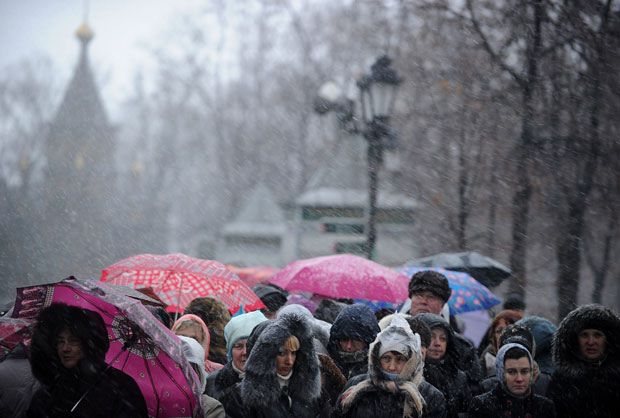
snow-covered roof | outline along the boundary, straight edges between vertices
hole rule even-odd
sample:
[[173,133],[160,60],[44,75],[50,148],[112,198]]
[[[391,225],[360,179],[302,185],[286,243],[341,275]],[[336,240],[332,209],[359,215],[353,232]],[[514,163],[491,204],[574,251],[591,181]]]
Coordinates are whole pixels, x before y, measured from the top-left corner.
[[263,237],[280,235],[285,233],[286,227],[286,220],[283,211],[277,203],[270,189],[261,182],[254,189],[243,204],[237,216],[223,227],[222,232],[225,235],[259,236]]
[[[332,187],[324,187],[317,189],[308,191],[303,194],[297,199],[296,203],[300,206],[329,207],[366,207],[368,203],[368,190],[340,189]],[[377,198],[377,207],[384,209],[395,209],[399,208],[408,209],[414,209],[419,206],[416,200],[405,195],[379,190]]]
[[[305,191],[296,200],[297,206],[344,207],[366,207],[368,203],[368,177],[366,156],[367,142],[358,135],[343,135],[336,144],[332,154],[311,178]],[[380,183],[378,193],[378,207],[389,209],[400,208],[413,209],[418,207],[418,202],[413,198],[397,192],[385,181],[386,177],[380,173]]]

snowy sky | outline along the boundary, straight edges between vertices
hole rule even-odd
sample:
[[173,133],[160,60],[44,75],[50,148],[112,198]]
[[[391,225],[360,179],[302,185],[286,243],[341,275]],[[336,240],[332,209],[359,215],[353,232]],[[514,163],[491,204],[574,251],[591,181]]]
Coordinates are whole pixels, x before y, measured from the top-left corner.
[[[96,68],[97,79],[103,86],[103,95],[108,108],[114,108],[130,88],[135,72],[139,70],[148,72],[150,57],[149,48],[155,47],[179,16],[197,11],[205,4],[205,0],[89,0],[88,5],[88,23],[96,35],[90,46],[91,61]],[[23,60],[44,56],[51,58],[54,69],[58,71],[57,81],[66,85],[78,58],[79,48],[74,32],[84,19],[86,4],[85,0],[0,0],[0,71]]]

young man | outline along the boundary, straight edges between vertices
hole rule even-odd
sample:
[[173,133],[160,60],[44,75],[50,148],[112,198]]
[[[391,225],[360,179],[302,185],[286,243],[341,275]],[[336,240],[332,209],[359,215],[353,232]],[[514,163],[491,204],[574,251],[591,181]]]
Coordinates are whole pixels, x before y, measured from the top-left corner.
[[488,418],[504,416],[509,416],[517,418],[554,418],[556,414],[553,402],[547,398],[534,394],[531,388],[532,384],[532,356],[523,344],[509,343],[501,347],[498,352],[496,366],[496,371],[498,379],[498,383],[494,389],[482,395],[475,397],[470,404],[469,413],[470,418]]

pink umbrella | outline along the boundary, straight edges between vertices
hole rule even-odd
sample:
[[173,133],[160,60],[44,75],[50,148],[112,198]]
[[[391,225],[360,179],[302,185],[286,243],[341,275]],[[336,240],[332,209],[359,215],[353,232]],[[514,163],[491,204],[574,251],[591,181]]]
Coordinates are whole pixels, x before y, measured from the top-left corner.
[[399,303],[407,299],[409,278],[408,277],[380,264],[354,255],[342,254],[295,261],[289,264],[272,278],[270,282],[290,291],[304,291],[314,293],[333,298],[346,298],[376,300]]
[[35,320],[29,319],[13,318],[4,316],[0,318],[0,361],[16,347],[20,342],[24,342],[25,344],[29,344],[30,337]]
[[216,261],[199,259],[176,253],[178,254],[159,255],[143,254],[127,258],[116,263],[102,271],[101,281],[135,288],[152,287],[154,291],[168,306],[168,310],[175,312],[180,312],[194,299],[198,297],[212,297],[224,303],[232,314],[236,312],[243,306],[245,312],[261,309],[264,305],[251,289],[224,265]]
[[131,376],[137,383],[146,401],[149,417],[192,417],[201,410],[200,403],[201,388],[197,378],[182,351],[180,342],[174,334],[152,316],[148,310],[137,300],[126,297],[113,287],[97,281],[70,278],[60,282],[17,289],[17,298],[12,316],[26,321],[35,319],[41,310],[53,303],[58,302],[91,310],[100,314],[106,325],[111,346],[106,354],[107,363]]

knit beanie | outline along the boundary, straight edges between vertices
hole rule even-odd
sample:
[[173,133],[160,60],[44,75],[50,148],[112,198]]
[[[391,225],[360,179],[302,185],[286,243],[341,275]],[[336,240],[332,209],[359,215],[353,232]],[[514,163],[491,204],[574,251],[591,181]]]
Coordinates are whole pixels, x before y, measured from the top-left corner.
[[409,298],[414,294],[428,291],[435,295],[445,303],[448,301],[451,295],[452,291],[449,285],[448,279],[442,274],[438,272],[430,270],[420,271],[413,275],[409,283]]
[[499,346],[501,346],[510,343],[517,343],[522,345],[527,348],[527,349],[533,357],[535,357],[536,347],[533,335],[527,327],[523,325],[513,324],[507,326],[503,331],[499,339]]
[[228,360],[232,360],[232,347],[239,339],[247,339],[256,325],[268,320],[262,312],[258,311],[254,311],[233,317],[224,328],[224,334],[226,342]]
[[278,311],[287,301],[288,293],[281,288],[275,285],[269,284],[258,284],[252,287],[252,289],[255,293],[261,300],[269,311],[274,312]]

